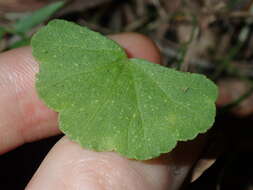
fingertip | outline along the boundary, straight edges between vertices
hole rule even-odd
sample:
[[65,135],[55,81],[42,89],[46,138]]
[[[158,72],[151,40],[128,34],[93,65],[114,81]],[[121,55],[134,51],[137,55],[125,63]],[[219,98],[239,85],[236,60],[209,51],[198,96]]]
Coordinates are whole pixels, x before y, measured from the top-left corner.
[[109,37],[114,40],[122,46],[126,51],[129,57],[141,58],[159,64],[161,64],[161,56],[159,52],[159,50],[155,43],[151,39],[146,36],[142,34],[134,33],[123,33],[119,34],[111,35]]
[[5,52],[0,55],[0,93],[0,104],[3,109],[0,109],[0,155],[24,143],[29,142],[60,133],[57,126],[57,114],[51,110],[49,110],[39,98],[34,87],[35,80],[35,76],[39,69],[38,64],[34,59],[31,53],[31,47],[23,47]]
[[53,189],[64,189],[73,190],[79,187],[78,189],[129,189],[148,190],[155,189],[160,190],[167,189],[171,186],[172,180],[167,166],[162,164],[156,163],[151,164],[146,162],[142,162],[134,160],[129,160],[113,152],[97,152],[89,150],[86,150],[77,144],[65,137],[64,137],[53,147],[34,176],[31,180],[26,189],[32,190],[46,189],[50,190]]

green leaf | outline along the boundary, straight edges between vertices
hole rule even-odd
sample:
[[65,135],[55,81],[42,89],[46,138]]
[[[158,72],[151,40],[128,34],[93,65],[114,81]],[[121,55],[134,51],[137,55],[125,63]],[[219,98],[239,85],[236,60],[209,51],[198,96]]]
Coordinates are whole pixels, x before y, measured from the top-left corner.
[[37,25],[40,24],[46,20],[58,10],[64,5],[64,2],[62,1],[58,1],[60,2],[56,2],[42,8],[34,12],[30,15],[26,16],[18,21],[18,22],[14,24],[14,28],[15,32],[20,33],[24,33],[28,31]]
[[8,49],[13,49],[21,47],[30,45],[30,39],[29,38],[27,39],[22,39],[18,41],[17,41],[9,46]]
[[59,112],[59,119],[60,129],[73,140],[79,143],[84,147],[98,151],[116,151],[127,157],[143,160],[150,159],[173,149],[178,141],[192,139],[199,133],[205,132],[213,124],[215,115],[215,102],[217,95],[217,89],[215,84],[202,75],[179,72],[141,59],[128,59],[123,49],[115,42],[87,28],[62,20],[54,20],[32,37],[33,55],[41,64],[36,84],[37,90],[39,95],[49,107]]
[[0,26],[0,41],[2,39],[6,31],[5,28]]

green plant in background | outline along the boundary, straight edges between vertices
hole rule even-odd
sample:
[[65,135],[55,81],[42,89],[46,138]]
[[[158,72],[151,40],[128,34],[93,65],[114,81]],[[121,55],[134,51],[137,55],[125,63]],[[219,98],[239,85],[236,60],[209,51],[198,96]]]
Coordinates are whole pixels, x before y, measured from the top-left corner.
[[64,2],[56,2],[42,8],[22,18],[17,22],[13,25],[14,31],[17,33],[23,34],[27,32],[34,27],[42,23],[46,20],[53,14],[58,10],[64,5]]
[[5,32],[5,31],[4,27],[1,27],[0,25],[0,40],[1,40]]
[[54,20],[35,34],[32,39],[33,56],[41,63],[36,85],[40,98],[51,108],[58,112],[60,128],[66,135],[86,148],[98,151],[115,151],[130,158],[143,160],[150,159],[172,150],[178,141],[193,139],[199,133],[203,133],[213,125],[215,114],[215,101],[217,97],[217,89],[214,83],[207,79],[204,75],[185,73],[154,64],[142,59],[129,59],[123,49],[115,42],[87,28],[62,20]]
[[20,40],[17,41],[7,48],[11,49],[27,45],[31,44],[30,43],[30,36],[27,35],[27,31],[28,32],[35,27],[45,21],[51,16],[58,10],[63,7],[64,3],[63,1],[59,1],[48,5],[21,18],[15,23],[9,27],[0,27],[0,41],[6,32],[7,33],[19,36]]

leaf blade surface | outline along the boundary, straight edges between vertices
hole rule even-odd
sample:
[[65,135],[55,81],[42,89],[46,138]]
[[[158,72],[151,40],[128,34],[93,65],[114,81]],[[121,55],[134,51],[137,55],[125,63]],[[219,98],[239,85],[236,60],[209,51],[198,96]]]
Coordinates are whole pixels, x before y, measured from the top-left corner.
[[91,30],[66,21],[56,20],[51,22],[34,36],[32,40],[33,54],[41,64],[36,84],[39,95],[49,107],[60,113],[59,120],[61,130],[72,139],[84,147],[99,151],[116,151],[127,157],[142,160],[150,159],[173,149],[178,141],[192,139],[199,133],[203,133],[213,125],[215,114],[215,101],[217,97],[217,87],[203,75],[178,72],[149,62],[141,59],[128,59],[123,49],[116,43]]

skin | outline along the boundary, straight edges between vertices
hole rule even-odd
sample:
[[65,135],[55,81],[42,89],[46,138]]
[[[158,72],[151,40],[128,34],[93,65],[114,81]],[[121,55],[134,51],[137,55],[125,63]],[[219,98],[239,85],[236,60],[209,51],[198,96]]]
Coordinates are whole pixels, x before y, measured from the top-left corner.
[[[185,144],[181,144],[171,153],[149,161],[142,161],[130,160],[112,152],[96,152],[83,149],[77,144],[71,141],[67,137],[63,137],[52,149],[48,154],[26,188],[26,190],[53,190],[58,189],[65,190],[79,190],[83,189],[96,190],[154,190],[173,190],[179,188],[195,160],[196,160],[203,145],[203,139],[199,138],[192,142]],[[47,108],[39,99],[34,88],[35,76],[39,69],[38,64],[32,56],[30,47],[27,47],[13,50],[0,54],[0,93],[0,105],[0,155],[5,153],[25,143],[30,142],[61,133],[60,132],[57,125],[57,113]],[[143,58],[158,64],[162,63],[158,49],[150,39],[142,35],[130,33],[109,36],[124,47],[129,57]]]

